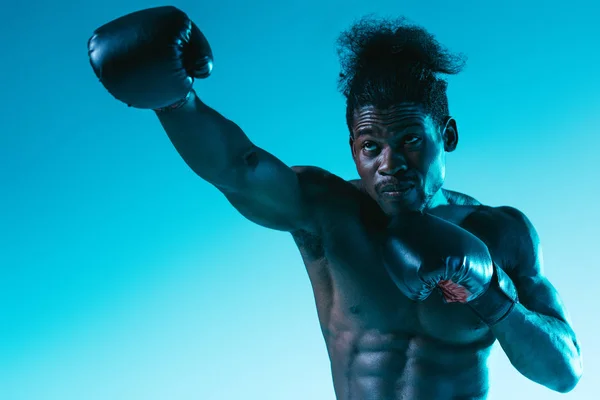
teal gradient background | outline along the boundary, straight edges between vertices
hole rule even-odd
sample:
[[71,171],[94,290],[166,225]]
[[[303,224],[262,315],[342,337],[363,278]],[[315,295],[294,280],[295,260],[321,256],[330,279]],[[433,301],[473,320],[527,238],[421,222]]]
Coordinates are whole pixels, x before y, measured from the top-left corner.
[[[334,399],[326,350],[320,333],[310,286],[298,253],[289,235],[260,228],[243,219],[213,187],[196,177],[176,154],[153,113],[130,109],[115,100],[101,87],[88,64],[86,42],[95,28],[125,13],[164,4],[137,0],[90,2],[36,1],[2,3],[0,97],[0,400],[225,400],[236,399],[285,400]],[[567,395],[556,394],[519,375],[496,344],[490,363],[492,386],[490,399],[597,399],[600,377],[598,324],[598,230],[600,215],[597,205],[600,91],[597,7],[593,1],[317,1],[298,2],[223,0],[211,2],[179,1],[172,3],[187,12],[204,31],[215,53],[215,69],[211,78],[194,85],[207,103],[238,123],[255,142],[291,165],[317,165],[349,179],[356,176],[347,143],[343,98],[336,92],[337,62],[334,43],[338,33],[358,17],[371,12],[384,16],[404,15],[433,32],[444,45],[470,56],[466,71],[450,80],[449,97],[461,133],[458,151],[449,156],[447,188],[463,191],[490,205],[511,205],[524,211],[535,224],[543,242],[547,273],[566,303],[583,348],[585,371],[579,386]]]

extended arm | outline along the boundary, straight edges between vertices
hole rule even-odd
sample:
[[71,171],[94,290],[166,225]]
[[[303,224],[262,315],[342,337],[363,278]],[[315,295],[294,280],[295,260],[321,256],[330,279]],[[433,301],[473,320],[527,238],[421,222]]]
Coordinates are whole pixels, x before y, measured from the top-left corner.
[[291,231],[300,229],[311,231],[315,229],[313,215],[309,206],[311,189],[300,180],[297,172],[266,151],[254,145],[237,125],[208,106],[192,93],[192,96],[184,106],[178,109],[164,112],[157,112],[160,121],[171,141],[182,158],[195,173],[219,189],[238,210],[243,215],[254,222],[273,229]]
[[115,98],[135,108],[155,110],[169,138],[181,156],[194,172],[219,189],[240,212],[250,220],[267,227],[284,231],[305,230],[311,232],[315,230],[315,204],[311,202],[311,195],[319,185],[318,180],[305,179],[272,155],[254,145],[237,125],[203,103],[192,89],[193,80],[207,78],[212,70],[212,52],[206,38],[186,14],[174,7],[168,6],[142,10],[121,17],[97,29],[88,43],[90,62],[99,80]]

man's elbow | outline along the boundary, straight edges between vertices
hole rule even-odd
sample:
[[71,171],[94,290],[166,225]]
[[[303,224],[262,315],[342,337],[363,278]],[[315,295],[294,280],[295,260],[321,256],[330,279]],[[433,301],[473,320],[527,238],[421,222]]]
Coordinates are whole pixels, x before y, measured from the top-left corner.
[[576,359],[571,360],[566,369],[550,388],[557,392],[562,393],[567,393],[573,390],[577,385],[581,378],[583,369],[582,366],[581,357],[576,357]]
[[566,380],[559,382],[558,383],[550,388],[559,393],[563,393],[563,394],[571,392],[577,385],[579,381],[580,377],[573,377]]

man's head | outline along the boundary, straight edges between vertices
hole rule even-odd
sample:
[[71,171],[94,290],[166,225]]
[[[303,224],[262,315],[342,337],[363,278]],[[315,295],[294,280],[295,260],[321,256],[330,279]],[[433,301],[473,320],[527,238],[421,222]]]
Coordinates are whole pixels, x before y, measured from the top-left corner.
[[340,35],[338,42],[338,52],[341,64],[339,87],[347,100],[346,118],[350,134],[350,142],[353,158],[364,186],[371,196],[390,214],[404,210],[422,210],[428,207],[443,185],[445,174],[445,153],[455,150],[458,139],[456,122],[450,117],[446,92],[447,84],[439,75],[459,73],[464,65],[464,58],[459,55],[452,55],[436,41],[434,37],[422,28],[406,24],[404,19],[393,20],[364,18]]

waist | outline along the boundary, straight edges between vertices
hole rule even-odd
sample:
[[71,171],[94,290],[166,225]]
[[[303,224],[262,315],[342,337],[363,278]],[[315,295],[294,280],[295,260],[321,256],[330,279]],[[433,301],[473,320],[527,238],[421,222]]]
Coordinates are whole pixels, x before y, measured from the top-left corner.
[[341,399],[414,399],[431,400],[458,399],[484,399],[488,389],[488,379],[487,362],[491,343],[477,343],[466,345],[447,344],[421,337],[388,337],[378,341],[373,338],[359,338],[351,343],[338,343],[339,347],[331,352],[332,369],[335,387],[341,390],[337,397]]
[[370,376],[382,376],[390,373],[395,374],[403,372],[409,367],[416,372],[440,375],[460,375],[462,370],[484,371],[487,363],[491,346],[479,344],[460,345],[448,344],[438,342],[419,337],[398,340],[391,346],[385,343],[380,346],[370,346],[362,347],[357,344],[351,348],[345,349],[351,357],[352,372],[357,375]]

